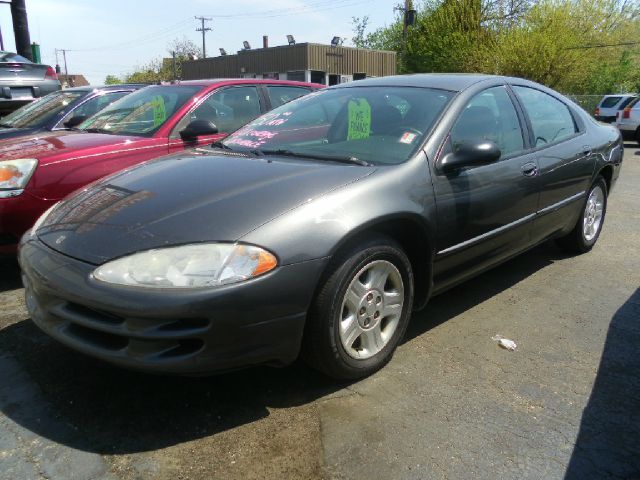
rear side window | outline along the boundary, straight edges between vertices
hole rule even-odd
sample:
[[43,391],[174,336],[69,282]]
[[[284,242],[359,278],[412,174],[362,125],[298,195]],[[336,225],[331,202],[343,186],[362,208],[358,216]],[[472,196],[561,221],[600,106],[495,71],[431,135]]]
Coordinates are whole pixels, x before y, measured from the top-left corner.
[[628,106],[628,105],[633,104],[637,101],[637,97],[629,97],[622,101],[618,107],[618,110],[621,110]]
[[574,135],[577,131],[574,119],[569,109],[564,103],[545,93],[529,87],[514,86],[513,89],[518,96],[530,120],[534,136],[534,145],[538,147],[557,142]]
[[307,94],[311,91],[307,88],[287,86],[267,86],[267,89],[272,108],[275,108],[294,99]]
[[614,96],[612,97],[608,97],[602,100],[600,107],[603,108],[611,108],[615,106],[622,98],[623,97],[618,96]]

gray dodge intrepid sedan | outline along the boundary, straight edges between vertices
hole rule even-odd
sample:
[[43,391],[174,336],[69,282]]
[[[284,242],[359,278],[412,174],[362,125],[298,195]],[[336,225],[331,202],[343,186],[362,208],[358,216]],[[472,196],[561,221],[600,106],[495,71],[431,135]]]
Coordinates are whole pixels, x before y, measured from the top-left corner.
[[413,310],[423,308],[430,297],[550,238],[576,254],[589,251],[598,239],[605,217],[608,195],[618,176],[624,151],[617,129],[598,123],[568,99],[549,89],[523,79],[476,75],[417,75],[371,79],[337,86],[294,100],[260,117],[215,145],[154,160],[97,182],[52,207],[23,238],[19,255],[29,311],[40,329],[72,348],[120,366],[149,371],[200,374],[257,364],[286,365],[300,356],[330,376],[347,380],[367,376],[387,363],[402,338]]

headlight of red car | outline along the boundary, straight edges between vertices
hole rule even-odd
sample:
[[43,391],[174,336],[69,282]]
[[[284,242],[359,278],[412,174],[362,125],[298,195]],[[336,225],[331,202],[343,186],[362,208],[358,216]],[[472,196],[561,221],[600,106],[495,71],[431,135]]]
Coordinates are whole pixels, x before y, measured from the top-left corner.
[[0,161],[0,198],[5,198],[20,195],[29,181],[35,170],[38,164],[38,159],[16,159]]

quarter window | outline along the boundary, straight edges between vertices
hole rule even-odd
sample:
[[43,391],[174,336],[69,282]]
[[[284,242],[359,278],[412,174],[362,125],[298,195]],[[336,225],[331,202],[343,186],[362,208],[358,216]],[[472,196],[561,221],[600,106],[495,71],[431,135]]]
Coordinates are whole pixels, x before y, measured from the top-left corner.
[[282,86],[268,86],[267,89],[272,108],[275,108],[294,99],[304,95],[310,92],[309,89],[300,87]]
[[533,130],[534,139],[534,145],[538,147],[558,142],[574,135],[577,131],[574,119],[568,107],[564,104],[550,95],[535,89],[527,87],[516,86],[512,87],[518,96],[528,116]]
[[487,140],[494,142],[499,148],[503,158],[514,154],[524,149],[522,130],[515,108],[504,86],[487,89],[474,97],[472,99],[462,112],[451,132],[451,141],[454,152],[462,144],[470,141]]

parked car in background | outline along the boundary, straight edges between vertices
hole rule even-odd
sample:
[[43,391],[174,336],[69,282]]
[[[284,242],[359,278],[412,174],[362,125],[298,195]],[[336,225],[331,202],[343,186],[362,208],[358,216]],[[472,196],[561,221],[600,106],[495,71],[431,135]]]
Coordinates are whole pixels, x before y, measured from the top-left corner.
[[623,137],[628,140],[636,140],[640,146],[640,99],[636,98],[630,103],[623,110],[618,113],[616,120],[616,126],[620,131]]
[[49,65],[37,64],[15,53],[0,51],[0,112],[9,112],[22,105],[60,89],[62,89],[55,70]]
[[79,87],[62,90],[51,93],[35,101],[23,106],[6,116],[0,118],[0,140],[39,132],[61,130],[73,128],[117,100],[134,91],[146,85],[140,84],[125,84],[101,87]]
[[523,79],[476,75],[439,74],[376,78],[344,84],[308,95],[271,111],[230,135],[217,146],[167,156],[110,176],[55,205],[23,238],[19,258],[24,274],[27,305],[32,318],[43,331],[74,349],[121,366],[149,371],[200,374],[263,363],[283,366],[301,355],[315,367],[333,377],[353,380],[373,373],[388,361],[405,333],[413,308],[422,308],[430,297],[548,239],[557,239],[562,247],[575,253],[587,252],[596,244],[604,222],[608,195],[619,174],[623,150],[619,131],[596,121],[581,108],[553,90]]
[[84,122],[75,129],[28,135],[0,142],[0,253],[15,253],[19,238],[47,208],[74,190],[106,175],[156,157],[188,148],[215,142],[261,114],[287,101],[323,87],[317,84],[272,80],[238,79],[192,81],[146,87],[121,98]]
[[595,110],[594,115],[597,120],[607,123],[611,123],[615,122],[617,113],[625,108],[632,101],[637,98],[637,94],[620,94],[616,95],[605,95],[601,100]]

